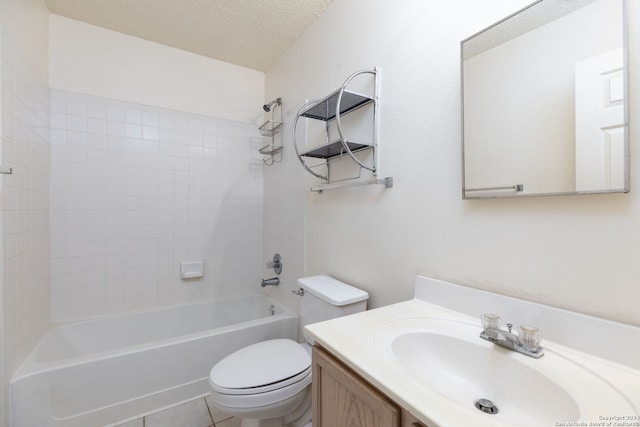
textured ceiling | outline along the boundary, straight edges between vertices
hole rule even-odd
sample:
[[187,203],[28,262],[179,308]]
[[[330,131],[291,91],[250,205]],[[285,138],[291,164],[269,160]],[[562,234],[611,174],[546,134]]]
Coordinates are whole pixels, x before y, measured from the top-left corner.
[[252,69],[264,71],[275,61],[334,0],[44,0],[50,12],[94,25]]

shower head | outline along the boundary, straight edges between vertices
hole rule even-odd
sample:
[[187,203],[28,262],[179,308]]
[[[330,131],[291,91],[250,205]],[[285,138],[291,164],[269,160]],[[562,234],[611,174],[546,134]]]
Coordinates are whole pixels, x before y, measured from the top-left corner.
[[267,104],[263,105],[263,109],[265,112],[269,112],[271,111],[271,107],[275,104],[277,105],[281,105],[281,98],[277,98]]

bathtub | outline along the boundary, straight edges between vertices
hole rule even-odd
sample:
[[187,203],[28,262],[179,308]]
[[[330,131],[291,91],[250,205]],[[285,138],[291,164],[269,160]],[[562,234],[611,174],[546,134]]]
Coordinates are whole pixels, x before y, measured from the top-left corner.
[[214,364],[230,353],[244,346],[267,339],[280,338],[297,339],[298,318],[262,296],[249,296],[153,310],[78,322],[56,326],[41,340],[20,370],[15,374],[10,383],[11,415],[11,427],[97,427],[117,423],[180,402],[208,394],[208,374]]

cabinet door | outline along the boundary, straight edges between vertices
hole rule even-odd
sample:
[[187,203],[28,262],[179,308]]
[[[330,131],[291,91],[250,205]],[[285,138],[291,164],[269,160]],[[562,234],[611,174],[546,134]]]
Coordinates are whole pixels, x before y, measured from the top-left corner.
[[404,410],[402,410],[402,418],[401,427],[428,427],[423,423],[410,413]]
[[400,410],[398,406],[348,368],[319,347],[314,346],[312,355],[313,359],[313,427],[398,427],[400,419]]

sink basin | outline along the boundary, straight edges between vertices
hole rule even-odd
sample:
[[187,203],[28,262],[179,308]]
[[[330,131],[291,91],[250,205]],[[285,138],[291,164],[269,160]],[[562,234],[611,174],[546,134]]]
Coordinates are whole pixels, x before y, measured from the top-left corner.
[[[555,351],[545,348],[545,355],[539,359],[534,359],[498,346],[479,338],[480,325],[454,320],[427,318],[412,318],[388,322],[379,328],[375,335],[376,347],[381,354],[405,380],[426,391],[434,392],[446,398],[461,411],[465,411],[498,425],[502,422],[512,425],[541,426],[551,426],[557,423],[582,420],[598,421],[598,416],[609,413],[622,413],[633,414],[638,412],[621,393],[602,378]],[[487,399],[497,407],[497,414],[486,407],[475,403],[480,399]]]

